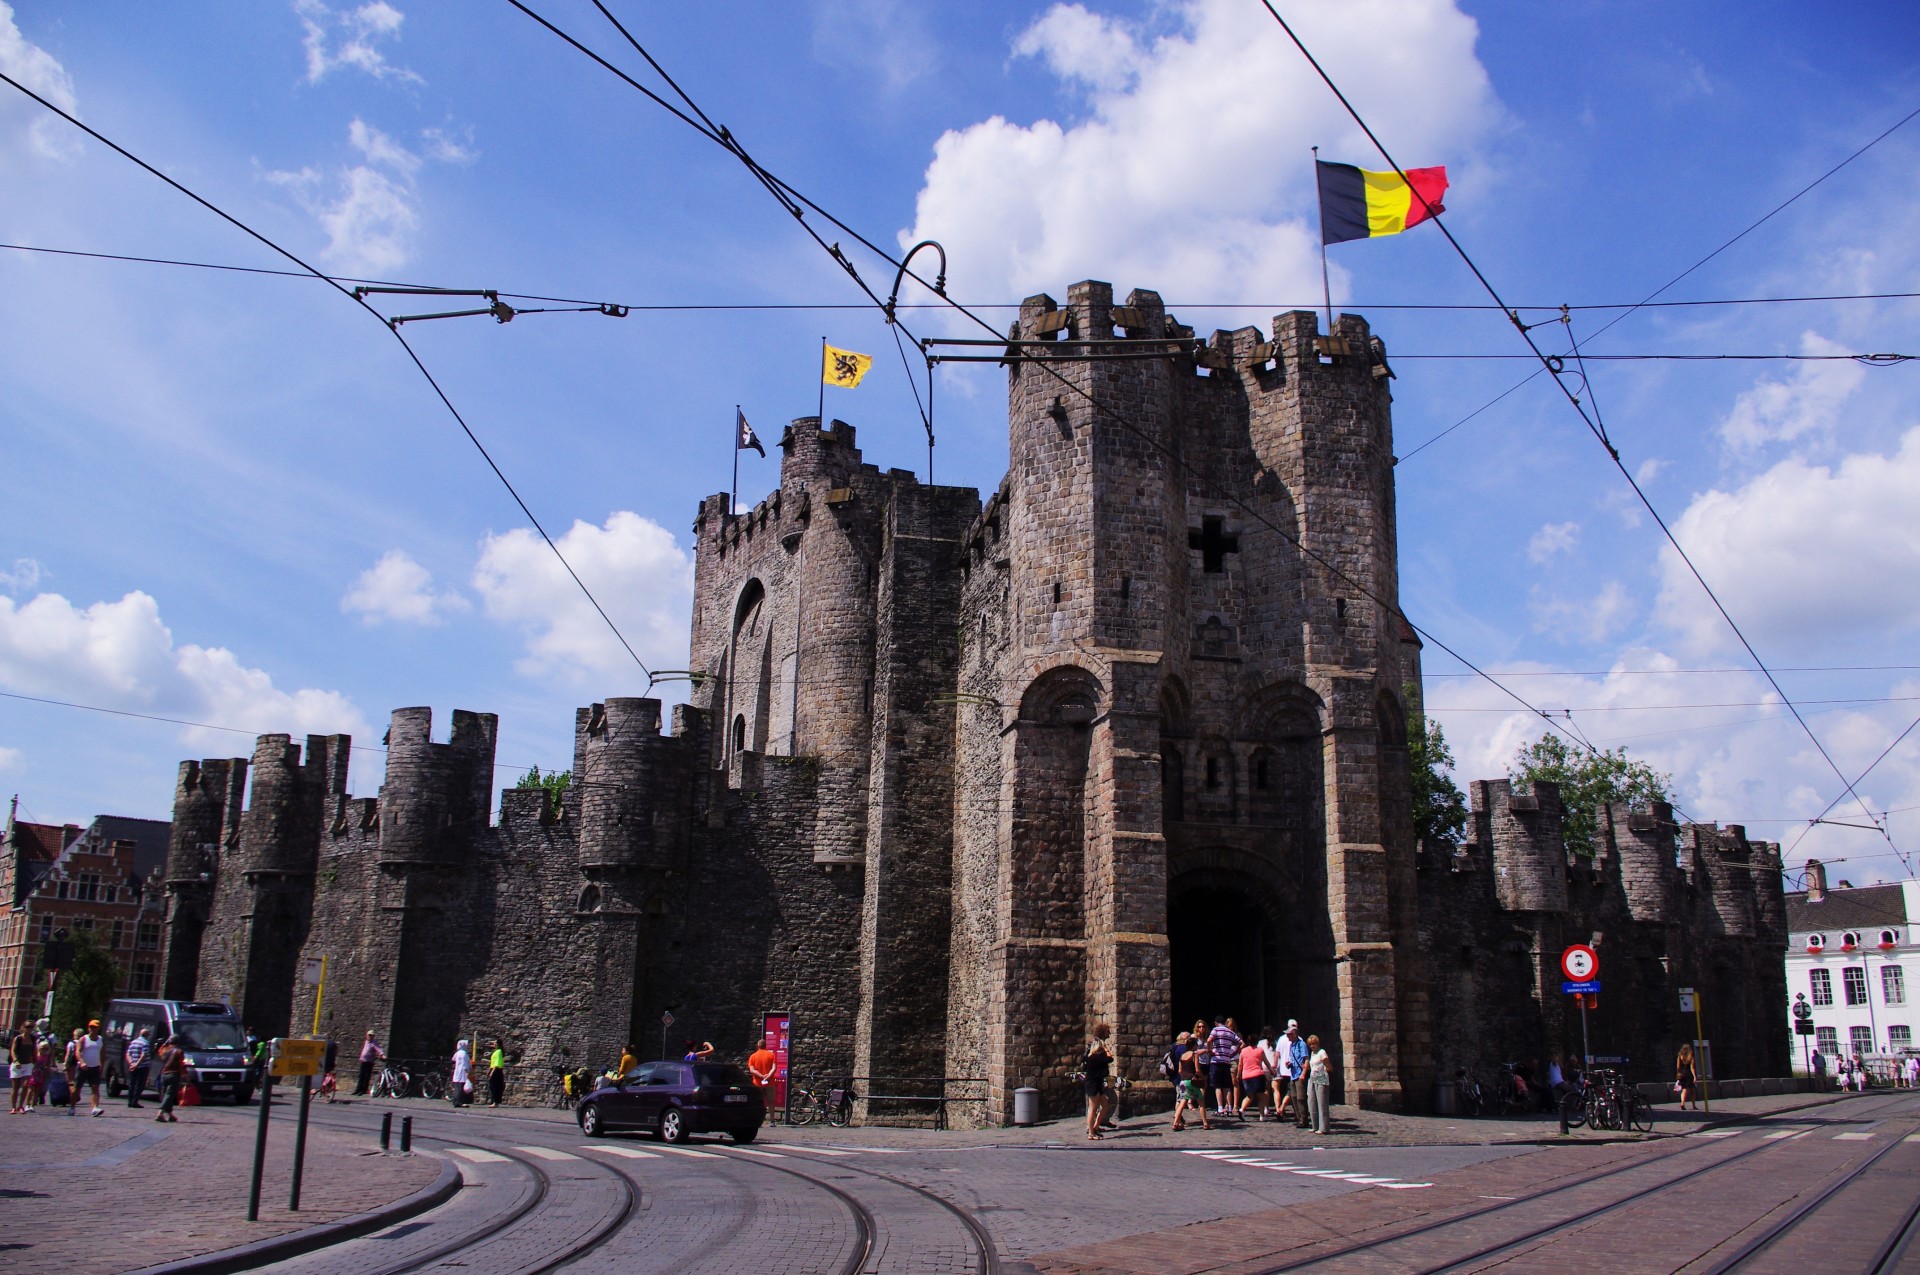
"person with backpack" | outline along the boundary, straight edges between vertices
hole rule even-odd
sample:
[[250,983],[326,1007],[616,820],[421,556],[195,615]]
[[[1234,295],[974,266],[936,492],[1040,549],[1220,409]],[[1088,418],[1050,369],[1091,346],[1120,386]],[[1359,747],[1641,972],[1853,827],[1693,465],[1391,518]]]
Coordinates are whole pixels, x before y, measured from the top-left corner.
[[1190,1111],[1197,1111],[1203,1129],[1212,1129],[1204,1087],[1204,1070],[1198,1061],[1199,1047],[1192,1033],[1182,1031],[1169,1054],[1173,1060],[1175,1077],[1175,1102],[1172,1129],[1179,1132],[1186,1127],[1185,1116]]
[[168,1036],[159,1049],[159,1073],[161,1101],[157,1122],[179,1122],[173,1110],[179,1104],[186,1077],[186,1052],[176,1038]]

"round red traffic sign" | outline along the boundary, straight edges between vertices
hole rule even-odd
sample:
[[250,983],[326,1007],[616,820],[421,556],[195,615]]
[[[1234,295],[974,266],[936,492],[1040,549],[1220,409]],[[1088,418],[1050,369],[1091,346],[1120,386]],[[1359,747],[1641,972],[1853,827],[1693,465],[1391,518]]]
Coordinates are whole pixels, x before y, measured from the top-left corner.
[[1562,955],[1561,968],[1567,980],[1575,982],[1588,982],[1598,977],[1599,963],[1597,952],[1589,945],[1577,944],[1567,948]]

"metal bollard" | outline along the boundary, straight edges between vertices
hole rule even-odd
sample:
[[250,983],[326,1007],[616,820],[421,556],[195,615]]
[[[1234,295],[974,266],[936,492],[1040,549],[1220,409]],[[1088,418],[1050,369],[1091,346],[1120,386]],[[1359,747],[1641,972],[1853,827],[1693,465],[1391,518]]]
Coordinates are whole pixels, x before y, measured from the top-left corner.
[[411,1154],[412,1129],[413,1119],[410,1115],[402,1118],[400,1149],[403,1154]]
[[392,1126],[392,1112],[383,1113],[379,1137],[380,1148],[383,1153],[390,1150]]

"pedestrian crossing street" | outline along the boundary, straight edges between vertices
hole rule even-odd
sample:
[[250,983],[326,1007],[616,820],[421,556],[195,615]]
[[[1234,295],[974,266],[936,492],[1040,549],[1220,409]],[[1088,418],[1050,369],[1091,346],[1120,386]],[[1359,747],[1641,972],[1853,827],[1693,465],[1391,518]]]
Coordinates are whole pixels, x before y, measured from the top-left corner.
[[1332,1181],[1343,1181],[1353,1185],[1395,1190],[1425,1188],[1434,1185],[1429,1182],[1409,1182],[1390,1177],[1349,1171],[1320,1168],[1251,1156],[1235,1151],[1196,1150],[1184,1150],[1182,1153],[1223,1163],[1228,1163]]

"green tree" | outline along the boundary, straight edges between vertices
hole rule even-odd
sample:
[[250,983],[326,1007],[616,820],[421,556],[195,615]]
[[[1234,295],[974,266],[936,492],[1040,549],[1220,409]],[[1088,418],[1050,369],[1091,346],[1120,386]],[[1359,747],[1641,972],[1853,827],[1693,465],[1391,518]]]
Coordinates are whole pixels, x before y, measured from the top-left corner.
[[516,788],[538,788],[546,790],[549,813],[555,816],[559,814],[563,798],[571,783],[571,770],[543,774],[538,766],[534,766],[516,782]]
[[110,954],[94,937],[90,930],[74,929],[70,935],[71,959],[67,968],[59,973],[55,983],[52,1013],[52,1029],[57,1039],[66,1040],[75,1028],[83,1027],[88,1020],[102,1015],[115,991],[118,973]]
[[1598,825],[1597,810],[1603,804],[1638,804],[1669,800],[1672,778],[1629,756],[1624,748],[1591,752],[1574,747],[1563,737],[1550,731],[1519,751],[1508,773],[1515,782],[1551,781],[1559,785],[1564,810],[1563,831],[1566,846],[1575,854],[1590,857]]
[[1416,708],[1408,712],[1408,735],[1412,778],[1413,812],[1417,841],[1430,840],[1458,844],[1464,834],[1468,810],[1466,798],[1452,778],[1452,770],[1456,763],[1438,722],[1423,716]]

